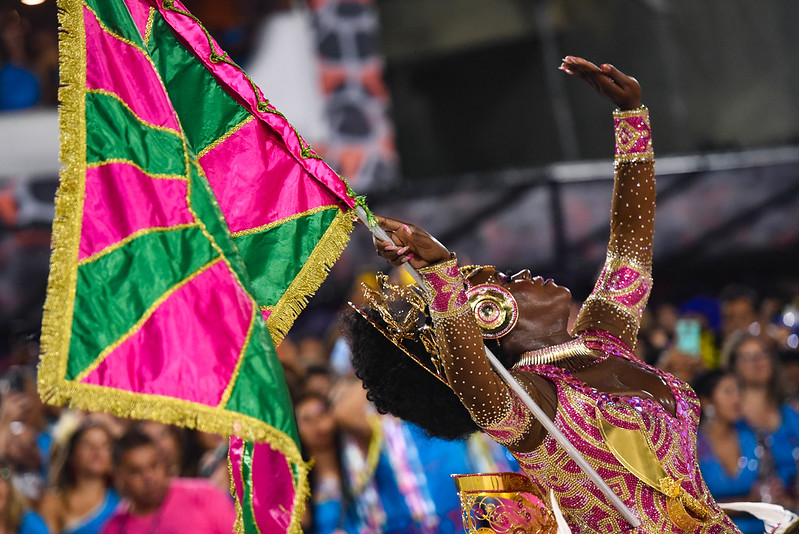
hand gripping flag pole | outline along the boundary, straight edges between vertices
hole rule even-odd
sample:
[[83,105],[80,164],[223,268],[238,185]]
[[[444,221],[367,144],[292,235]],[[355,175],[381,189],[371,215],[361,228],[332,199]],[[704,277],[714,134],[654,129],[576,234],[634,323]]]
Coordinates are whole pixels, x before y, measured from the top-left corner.
[[[567,453],[572,460],[580,467],[624,518],[629,523],[636,528],[642,523],[612,490],[596,471],[567,439],[537,404],[506,369],[488,347],[485,347],[486,356],[496,371],[530,410],[534,416]],[[376,238],[385,241],[392,241],[390,237],[385,230],[371,221],[363,207],[359,205],[355,207],[355,212],[358,217],[369,229]],[[417,270],[406,263],[403,265],[420,288],[426,288]]]

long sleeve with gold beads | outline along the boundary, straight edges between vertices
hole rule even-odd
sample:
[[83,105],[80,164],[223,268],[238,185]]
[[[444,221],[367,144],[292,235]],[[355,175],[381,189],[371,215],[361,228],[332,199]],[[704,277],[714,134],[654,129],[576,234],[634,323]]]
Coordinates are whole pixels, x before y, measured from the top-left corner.
[[[633,346],[641,315],[651,288],[651,266],[655,192],[652,145],[647,109],[643,109],[614,113],[616,140],[615,180],[611,220],[611,234],[606,262],[595,289],[582,308],[575,327],[575,334],[587,330],[603,330]],[[497,441],[512,450],[527,450],[538,445],[545,435],[543,427],[533,419],[529,411],[492,368],[484,354],[483,339],[466,296],[467,284],[458,269],[455,258],[420,270],[428,292],[428,301],[440,348],[441,358],[449,384],[470,412],[475,422]],[[554,414],[557,402],[553,384],[543,378],[524,373],[515,374],[521,384],[551,418]]]

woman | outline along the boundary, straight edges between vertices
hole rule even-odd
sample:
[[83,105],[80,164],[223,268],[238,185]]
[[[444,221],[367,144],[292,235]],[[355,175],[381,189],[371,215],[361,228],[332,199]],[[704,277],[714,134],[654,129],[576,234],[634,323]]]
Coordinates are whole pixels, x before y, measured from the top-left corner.
[[12,483],[12,470],[11,465],[0,461],[0,534],[48,534],[47,526],[38,515],[26,509],[23,496],[16,490]]
[[52,488],[46,492],[40,507],[41,513],[52,533],[71,534],[97,534],[120,500],[111,485],[111,452],[113,439],[106,427],[95,422],[88,421],[80,426],[72,435],[64,446],[55,450],[51,478]]
[[[772,486],[770,481],[759,475],[762,453],[759,455],[758,443],[755,434],[741,419],[742,412],[740,394],[734,374],[726,370],[715,370],[704,373],[695,379],[693,386],[701,402],[702,418],[697,440],[697,446],[700,469],[711,493],[718,499],[724,501],[760,501],[764,498],[761,483],[770,484],[769,493],[776,497],[778,492],[785,496],[784,489]],[[763,532],[763,522],[753,518],[735,517],[735,522],[744,534],[759,534]]]
[[781,481],[784,489],[773,495],[767,495],[771,500],[791,508],[795,507],[795,489],[797,482],[797,467],[796,463],[799,458],[799,414],[785,403],[784,392],[781,382],[780,366],[777,355],[767,340],[748,334],[739,334],[739,338],[734,338],[730,348],[728,361],[737,378],[741,393],[743,417],[756,434],[763,448],[770,452],[773,459],[773,468]]
[[295,411],[300,439],[308,460],[313,459],[314,464],[310,474],[312,489],[313,506],[309,508],[309,516],[302,526],[306,531],[315,534],[331,534],[338,531],[345,523],[344,487],[341,468],[335,421],[330,411],[327,399],[316,393],[305,393],[295,403]]
[[[413,323],[413,312],[394,313],[393,303],[404,297],[417,310],[425,310],[402,288],[366,295],[371,305],[346,319],[344,329],[353,346],[353,365],[378,408],[415,422],[433,434],[453,438],[481,428],[511,451],[544,500],[552,491],[573,532],[628,532],[634,530],[576,466],[492,369],[484,356],[483,339],[489,338],[491,346],[540,406],[643,523],[637,533],[738,532],[710,495],[697,468],[695,440],[699,411],[698,400],[687,385],[637,360],[632,354],[641,316],[652,283],[650,278],[655,194],[651,134],[638,83],[609,65],[597,66],[580,58],[565,57],[561,70],[581,78],[620,108],[616,113],[616,178],[607,261],[593,292],[582,307],[572,334],[566,331],[571,295],[567,289],[524,271],[509,277],[489,267],[458,268],[456,257],[423,230],[394,220],[378,218],[379,223],[392,235],[393,243],[377,241],[378,253],[394,265],[409,262],[425,279],[425,301],[433,325]],[[416,374],[402,357],[389,355],[392,345],[414,355],[425,368]],[[382,346],[377,329],[386,337]],[[437,374],[447,385],[435,383]]]

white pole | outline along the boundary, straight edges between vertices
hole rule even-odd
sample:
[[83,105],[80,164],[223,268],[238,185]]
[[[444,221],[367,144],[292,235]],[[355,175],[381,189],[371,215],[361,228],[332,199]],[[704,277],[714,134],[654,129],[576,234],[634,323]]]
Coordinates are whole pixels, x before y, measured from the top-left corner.
[[[519,397],[551,436],[556,440],[567,453],[596,485],[631,526],[636,528],[640,526],[641,522],[612,490],[572,444],[566,438],[543,411],[487,347],[485,347],[486,355],[495,370]],[[355,212],[358,217],[377,238],[384,241],[391,241],[390,236],[378,225],[371,225],[364,209],[360,206],[356,206]],[[424,289],[424,285],[418,272],[407,263],[403,264],[420,288]]]

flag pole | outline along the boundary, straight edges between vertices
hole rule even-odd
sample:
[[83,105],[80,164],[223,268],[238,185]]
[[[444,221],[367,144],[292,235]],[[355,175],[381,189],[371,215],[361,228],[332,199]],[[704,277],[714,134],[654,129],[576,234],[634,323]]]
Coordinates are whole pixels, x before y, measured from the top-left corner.
[[[501,363],[488,347],[484,345],[486,356],[496,371],[530,410],[534,416],[567,453],[574,462],[579,466],[631,526],[636,528],[640,526],[641,522],[612,490],[582,455],[568,440],[545,413]],[[390,237],[381,226],[371,223],[364,208],[358,204],[355,208],[355,213],[376,238],[385,241],[392,241]],[[424,290],[425,286],[417,270],[405,262],[404,266],[420,288]]]

